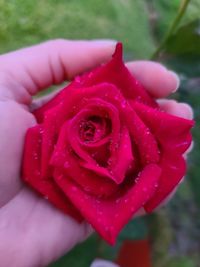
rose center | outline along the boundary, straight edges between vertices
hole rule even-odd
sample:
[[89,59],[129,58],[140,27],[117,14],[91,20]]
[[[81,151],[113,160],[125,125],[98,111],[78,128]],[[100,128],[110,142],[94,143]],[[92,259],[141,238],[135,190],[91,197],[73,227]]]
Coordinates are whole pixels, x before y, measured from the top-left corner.
[[110,120],[106,118],[102,118],[98,116],[91,116],[81,121],[80,126],[80,132],[79,130],[80,139],[84,142],[96,142],[100,140],[110,133],[111,129],[111,124]]

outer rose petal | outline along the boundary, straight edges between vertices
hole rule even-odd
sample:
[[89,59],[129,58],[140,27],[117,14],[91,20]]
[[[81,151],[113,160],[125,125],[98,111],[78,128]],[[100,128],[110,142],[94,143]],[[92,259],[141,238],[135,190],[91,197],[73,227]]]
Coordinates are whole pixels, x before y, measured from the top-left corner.
[[194,120],[189,120],[171,115],[161,111],[157,109],[153,109],[149,107],[137,102],[133,102],[132,105],[134,109],[138,115],[150,129],[151,131],[156,137],[164,149],[165,150],[171,150],[173,154],[175,152],[181,154],[185,152],[189,147],[191,143],[192,139],[191,135],[190,130],[194,124]]
[[174,153],[170,153],[169,151],[165,151],[164,155],[159,165],[162,169],[162,173],[158,184],[158,188],[153,197],[146,203],[144,207],[147,212],[150,212],[156,208],[173,190],[176,187],[183,177],[186,171],[186,165],[185,161],[182,156],[178,155]]
[[183,158],[182,154],[187,150],[191,143],[192,137],[189,131],[194,123],[192,120],[188,120],[165,113],[159,110],[153,109],[144,105],[136,102],[131,104],[135,110],[140,117],[151,130],[158,140],[160,144],[161,154],[162,155],[161,162],[159,165],[162,169],[162,174],[160,180],[158,189],[156,192],[154,197],[146,204],[145,209],[149,212],[158,206],[177,185],[180,181],[184,175],[186,170],[186,164]]
[[24,157],[23,172],[23,179],[41,194],[58,208],[64,212],[68,214],[80,222],[83,221],[83,218],[69,200],[58,187],[52,179],[48,179],[43,180],[41,176],[40,166],[41,146],[42,128],[39,124],[37,126],[30,128],[27,132],[25,143]]
[[161,173],[161,169],[155,164],[151,164],[146,166],[137,179],[137,183],[130,187],[127,192],[122,195],[115,198],[99,199],[93,196],[89,195],[74,183],[71,181],[64,178],[55,178],[58,184],[76,207],[80,210],[81,213],[86,219],[107,242],[113,245],[119,232],[122,228],[132,217],[152,196],[157,188],[157,184]]
[[42,123],[43,122],[45,113],[55,107],[60,105],[61,102],[62,104],[63,99],[68,98],[67,93],[68,95],[70,90],[71,91],[80,87],[81,85],[77,83],[73,82],[72,83],[68,85],[62,90],[52,99],[41,107],[35,110],[34,111],[33,113],[36,118],[38,123]]

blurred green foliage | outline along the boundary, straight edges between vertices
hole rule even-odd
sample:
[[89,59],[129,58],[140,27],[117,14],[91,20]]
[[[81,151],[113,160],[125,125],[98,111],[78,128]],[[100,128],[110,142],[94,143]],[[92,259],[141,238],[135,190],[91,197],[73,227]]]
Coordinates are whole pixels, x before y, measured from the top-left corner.
[[[193,132],[195,142],[194,149],[189,158],[189,169],[186,182],[181,185],[176,195],[167,207],[148,219],[142,218],[131,221],[121,233],[115,247],[111,247],[94,235],[83,244],[79,245],[56,263],[52,264],[51,267],[74,266],[87,267],[96,256],[114,259],[124,239],[140,239],[146,237],[148,229],[152,240],[154,267],[197,267],[200,261],[200,216],[199,212],[200,206],[200,133],[200,30],[200,0],[191,0],[185,13],[176,29],[167,41],[161,54],[157,59],[173,70],[177,71],[181,79],[181,84],[179,92],[173,95],[176,100],[189,102],[193,107],[196,121],[196,126]],[[116,39],[124,42],[127,59],[149,59],[165,35],[177,14],[184,0],[109,0],[105,1],[99,0],[45,0],[41,1],[21,0],[0,0],[0,53],[30,45],[53,38],[86,39],[101,38]]]
[[84,39],[101,38],[112,38],[123,41],[128,50],[138,57],[148,57],[152,52],[154,48],[154,44],[150,32],[148,21],[148,15],[144,0],[133,0],[119,1],[109,0],[105,1],[99,0],[55,0],[32,1],[30,0],[0,0],[0,51],[3,52],[49,39],[54,38]]

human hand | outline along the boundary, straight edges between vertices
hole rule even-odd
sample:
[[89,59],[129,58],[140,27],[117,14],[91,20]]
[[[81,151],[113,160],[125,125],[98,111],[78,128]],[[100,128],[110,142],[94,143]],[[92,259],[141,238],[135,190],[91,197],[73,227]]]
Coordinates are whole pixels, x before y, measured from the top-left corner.
[[[69,250],[76,244],[86,238],[90,232],[90,226],[86,223],[79,224],[70,217],[63,214],[48,203],[44,198],[40,197],[30,190],[21,182],[20,175],[21,160],[23,151],[23,146],[26,130],[36,124],[35,118],[30,111],[32,108],[44,104],[44,100],[38,100],[32,101],[32,96],[38,92],[54,84],[59,84],[65,80],[70,80],[76,75],[110,59],[115,47],[115,42],[91,41],[74,41],[58,40],[48,42],[29,48],[27,48],[0,56],[0,173],[0,257],[2,266],[12,266],[14,261],[16,267],[27,267],[44,266],[51,262]],[[127,63],[129,69],[143,84],[146,89],[157,98],[162,98],[168,95],[176,89],[179,83],[176,76],[157,63],[142,61]],[[162,100],[160,104],[164,110],[172,114],[190,119],[192,115],[191,108],[186,104],[181,104],[171,100]]]

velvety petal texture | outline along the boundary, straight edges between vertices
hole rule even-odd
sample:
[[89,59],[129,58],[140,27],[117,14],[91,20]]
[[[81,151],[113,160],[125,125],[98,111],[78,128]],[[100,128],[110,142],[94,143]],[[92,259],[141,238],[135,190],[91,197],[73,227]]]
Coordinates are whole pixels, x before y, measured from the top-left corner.
[[185,174],[186,170],[186,165],[183,154],[191,144],[192,139],[190,131],[194,121],[184,119],[167,114],[160,109],[155,101],[135,78],[130,73],[123,63],[122,54],[122,44],[118,43],[111,61],[77,78],[49,102],[34,112],[38,124],[28,130],[25,142],[23,167],[22,172],[24,181],[55,206],[78,221],[87,220],[102,237],[110,244],[114,244],[118,234],[123,227],[134,215],[140,208],[144,208],[148,213],[154,210],[175,188]]

